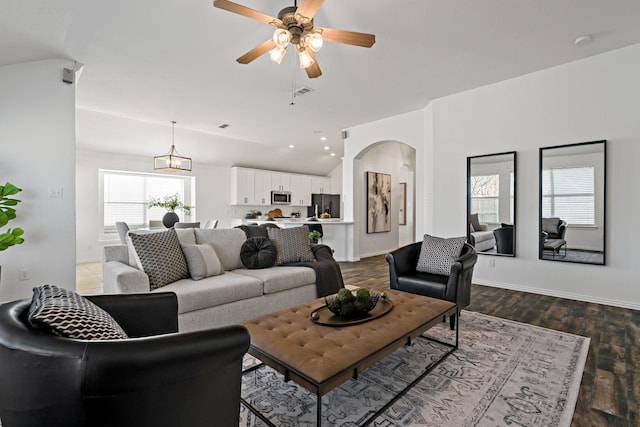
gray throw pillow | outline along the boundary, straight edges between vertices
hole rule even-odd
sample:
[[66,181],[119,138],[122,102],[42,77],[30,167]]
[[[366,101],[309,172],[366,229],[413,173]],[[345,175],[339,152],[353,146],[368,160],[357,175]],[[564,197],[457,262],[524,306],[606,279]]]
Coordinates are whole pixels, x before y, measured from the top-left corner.
[[479,222],[478,214],[476,213],[470,215],[470,224],[472,228],[471,232],[477,231],[481,231],[481,226]]
[[45,331],[60,336],[69,338],[93,340],[124,339],[128,338],[127,334],[113,318],[105,311],[87,299],[72,291],[52,285],[48,284],[33,288],[33,295],[27,318],[28,322],[33,328]]
[[149,276],[150,290],[157,289],[181,279],[190,278],[189,269],[175,230],[169,229],[165,231],[142,234],[128,233],[135,251],[136,260],[138,260],[142,270]]
[[189,245],[182,245],[182,250],[186,259],[190,275],[193,280],[200,280],[207,277],[223,274],[224,272],[221,263],[212,246],[205,244],[195,245],[197,244],[191,244]]
[[242,246],[240,256],[244,266],[249,269],[259,269],[272,267],[276,263],[277,251],[272,241],[266,237],[256,236],[247,239]]
[[299,262],[311,262],[315,260],[310,244],[308,235],[310,231],[306,225],[299,227],[295,227],[282,229],[278,228],[268,228],[269,239],[273,242],[277,252],[276,265]]
[[417,271],[435,274],[449,276],[452,265],[460,255],[463,247],[466,241],[466,237],[444,238],[436,237],[425,234],[421,248],[418,262],[416,268]]

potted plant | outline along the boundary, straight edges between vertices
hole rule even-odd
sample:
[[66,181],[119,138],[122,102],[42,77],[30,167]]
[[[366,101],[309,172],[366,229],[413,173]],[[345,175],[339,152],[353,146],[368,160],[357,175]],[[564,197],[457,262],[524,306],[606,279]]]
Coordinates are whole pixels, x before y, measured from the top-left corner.
[[[9,197],[18,193],[23,190],[7,182],[4,186],[0,186],[0,227],[4,226],[11,220],[16,218],[16,213],[13,207],[22,201]],[[0,234],[0,251],[3,251],[12,246],[22,244],[25,240],[21,237],[25,232],[20,228],[9,229],[5,232]]]
[[309,237],[311,243],[318,243],[318,240],[322,237],[322,233],[316,230],[312,230],[314,231],[309,232],[308,238]]
[[170,228],[177,222],[179,221],[179,216],[174,212],[177,210],[182,210],[185,214],[190,215],[193,208],[193,206],[185,205],[180,198],[178,193],[160,197],[151,197],[147,202],[147,208],[160,207],[166,209],[167,213],[163,216],[162,221],[165,227]]

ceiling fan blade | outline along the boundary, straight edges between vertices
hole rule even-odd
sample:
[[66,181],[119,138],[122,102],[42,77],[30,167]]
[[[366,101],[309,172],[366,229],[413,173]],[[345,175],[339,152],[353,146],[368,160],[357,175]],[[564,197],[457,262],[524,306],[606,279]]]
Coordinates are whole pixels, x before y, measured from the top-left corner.
[[315,15],[325,0],[302,0],[300,5],[295,12],[310,21]]
[[269,39],[259,45],[235,60],[241,64],[247,64],[251,62],[257,58],[275,47],[275,42],[271,39]]
[[350,31],[327,28],[321,28],[322,32],[321,33],[324,41],[351,45],[370,48],[375,42],[375,35]]
[[281,20],[270,16],[263,13],[247,7],[231,2],[227,0],[216,0],[212,3],[214,7],[218,8],[234,13],[265,23],[278,27],[282,26],[283,24]]
[[310,55],[314,62],[310,67],[305,68],[305,70],[309,78],[316,78],[321,76],[322,72],[320,68],[316,57],[314,53],[311,49],[307,48],[306,47],[306,52]]

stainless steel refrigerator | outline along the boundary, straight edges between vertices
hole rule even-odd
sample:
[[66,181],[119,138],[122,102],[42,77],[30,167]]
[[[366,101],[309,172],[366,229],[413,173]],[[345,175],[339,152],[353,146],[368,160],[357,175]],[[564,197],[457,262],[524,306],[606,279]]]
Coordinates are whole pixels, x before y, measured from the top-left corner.
[[331,216],[331,218],[340,218],[341,213],[340,212],[341,203],[340,200],[340,195],[332,194],[312,194],[312,205],[308,209],[307,216],[310,217],[317,215],[319,216],[323,213],[329,213]]

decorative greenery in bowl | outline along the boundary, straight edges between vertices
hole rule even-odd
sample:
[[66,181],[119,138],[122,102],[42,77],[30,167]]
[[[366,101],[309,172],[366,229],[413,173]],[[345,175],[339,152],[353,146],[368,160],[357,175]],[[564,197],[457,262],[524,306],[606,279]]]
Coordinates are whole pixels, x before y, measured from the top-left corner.
[[368,313],[377,305],[380,295],[365,288],[361,288],[356,291],[351,291],[343,287],[337,294],[324,297],[328,308],[331,312],[338,316],[346,318],[350,318],[362,316]]
[[160,207],[165,209],[170,212],[175,212],[175,210],[179,209],[183,211],[188,215],[190,215],[191,211],[194,207],[193,206],[185,205],[181,200],[178,193],[175,194],[162,197],[151,197],[147,202],[147,208]]
[[321,238],[323,234],[316,230],[312,230],[314,231],[309,232],[308,236],[311,242],[316,243],[317,243],[320,238]]

